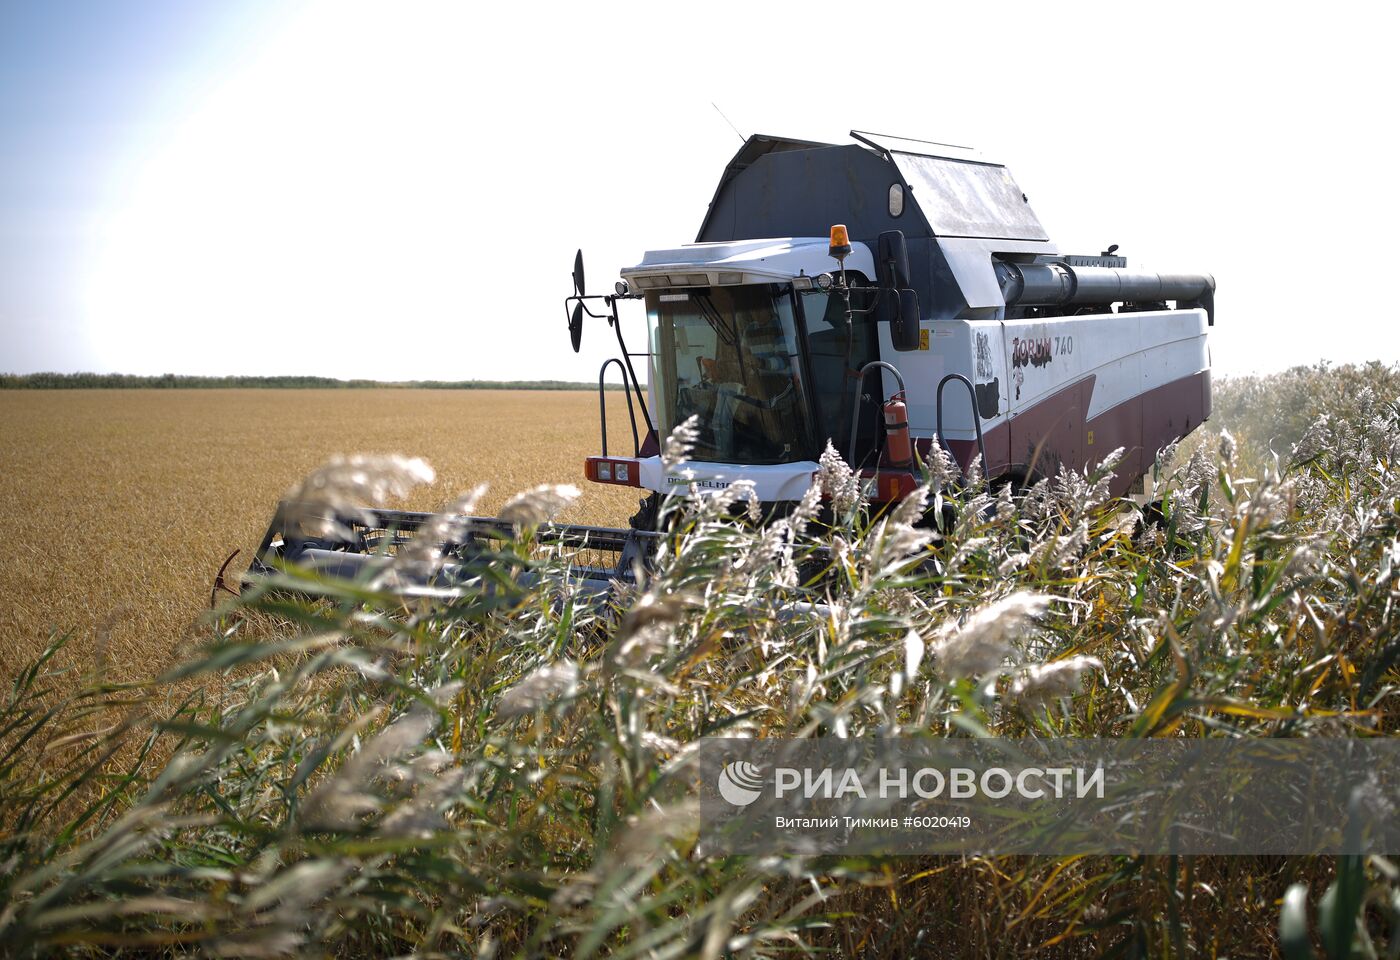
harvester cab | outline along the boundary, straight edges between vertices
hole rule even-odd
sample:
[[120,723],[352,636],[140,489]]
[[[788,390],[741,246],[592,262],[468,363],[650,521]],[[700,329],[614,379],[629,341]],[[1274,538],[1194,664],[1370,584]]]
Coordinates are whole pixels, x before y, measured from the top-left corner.
[[[703,463],[741,465],[765,502],[799,499],[806,490],[827,437],[842,436],[841,452],[853,460],[867,458],[877,434],[874,422],[861,431],[858,410],[870,372],[879,366],[899,378],[898,369],[880,361],[879,326],[885,326],[892,350],[917,350],[920,340],[918,292],[898,283],[907,277],[905,242],[898,230],[880,238],[881,264],[865,244],[851,245],[846,227],[837,223],[826,238],[780,239],[690,247],[649,253],[641,265],[624,270],[613,295],[589,296],[578,282],[566,303],[574,340],[584,315],[606,320],[619,340],[619,356],[606,360],[599,374],[601,455],[588,458],[584,470],[591,481],[635,486],[659,493],[681,482],[711,491],[733,482],[715,471],[699,479],[686,472],[662,478],[654,413],[671,429],[693,416],[699,433],[692,458]],[[610,366],[620,367],[634,439],[631,457],[621,457],[608,446],[605,385]],[[644,300],[649,324],[649,350],[628,350],[617,313],[618,303],[630,299]],[[891,398],[891,407],[908,447],[907,421],[899,407],[903,399]],[[648,386],[645,397],[633,360],[647,360]],[[575,278],[582,277],[581,252],[576,259]],[[910,466],[907,450],[900,467]]]
[[[647,252],[640,263],[623,269],[614,295],[602,298],[622,352],[600,372],[601,453],[586,460],[585,475],[593,482],[631,486],[658,496],[681,484],[710,492],[747,479],[767,505],[796,501],[807,490],[828,442],[869,480],[875,501],[898,499],[915,486],[911,460],[940,443],[964,471],[976,460],[985,477],[1025,483],[1065,466],[1079,469],[1123,447],[1113,489],[1121,495],[1149,469],[1156,451],[1194,429],[1211,413],[1207,327],[1213,323],[1214,280],[1210,276],[1131,270],[1115,248],[1098,255],[1061,255],[1006,168],[953,147],[852,131],[852,145],[752,136],[726,167],[694,244]],[[628,456],[608,447],[603,380],[611,363],[622,367],[631,422],[644,424]],[[699,438],[683,471],[669,472],[659,456],[658,439],[693,415]],[[648,323],[646,350],[630,351],[623,340],[616,307],[624,299],[641,299]],[[575,343],[585,306],[580,255],[568,308]],[[645,359],[645,391],[632,361]]]

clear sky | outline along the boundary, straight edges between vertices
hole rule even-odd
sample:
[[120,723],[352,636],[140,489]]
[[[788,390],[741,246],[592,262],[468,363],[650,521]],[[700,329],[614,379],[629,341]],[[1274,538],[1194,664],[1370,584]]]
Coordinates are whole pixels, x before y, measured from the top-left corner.
[[593,379],[612,339],[600,323],[586,329],[583,357],[570,352],[562,304],[574,249],[583,246],[594,293],[649,249],[693,240],[719,174],[741,141],[712,102],[741,130],[844,143],[853,128],[974,145],[1011,169],[1062,251],[1093,253],[1114,242],[1135,266],[1209,270],[1219,281],[1213,351],[1218,372],[1265,370],[1318,361],[1400,360],[1400,328],[1389,300],[1391,247],[1400,209],[1393,184],[1396,6],[1384,4],[829,4],[564,4],[228,0],[0,0],[0,370],[295,374],[392,379]]

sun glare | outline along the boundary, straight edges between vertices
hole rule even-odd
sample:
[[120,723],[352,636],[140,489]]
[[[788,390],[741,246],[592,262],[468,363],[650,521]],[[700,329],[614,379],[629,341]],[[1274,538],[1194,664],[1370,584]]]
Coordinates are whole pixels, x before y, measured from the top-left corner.
[[[466,126],[442,115],[443,60],[421,44],[412,50],[372,37],[373,20],[320,15],[315,7],[283,29],[277,39],[216,87],[190,116],[166,128],[167,135],[147,145],[141,165],[102,230],[103,246],[86,289],[87,308],[97,321],[98,349],[113,368],[136,372],[235,370],[242,366],[292,373],[308,370],[306,352],[343,351],[348,376],[372,373],[356,355],[356,342],[411,324],[426,329],[463,307],[459,275],[467,253],[462,226],[473,212],[461,171],[471,163]],[[266,345],[276,343],[282,355],[268,361]]]

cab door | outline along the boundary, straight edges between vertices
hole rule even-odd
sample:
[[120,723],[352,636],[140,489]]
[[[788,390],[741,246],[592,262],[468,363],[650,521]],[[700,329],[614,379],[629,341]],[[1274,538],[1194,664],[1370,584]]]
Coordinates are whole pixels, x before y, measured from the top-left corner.
[[[816,436],[820,453],[828,440],[843,457],[849,456],[852,414],[855,406],[860,371],[866,363],[878,358],[877,328],[870,314],[854,314],[848,321],[845,300],[838,294],[811,289],[800,294],[816,419]],[[877,413],[880,406],[880,377],[873,375],[867,378],[861,393],[856,449],[856,465],[873,465],[883,429]]]

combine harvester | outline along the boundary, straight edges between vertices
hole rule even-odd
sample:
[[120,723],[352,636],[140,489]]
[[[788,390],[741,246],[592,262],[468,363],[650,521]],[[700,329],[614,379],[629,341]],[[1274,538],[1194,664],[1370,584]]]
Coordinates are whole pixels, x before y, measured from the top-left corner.
[[[867,480],[875,504],[896,500],[917,487],[913,454],[940,442],[965,472],[975,461],[990,480],[1025,485],[1064,466],[1081,469],[1124,447],[1112,491],[1120,496],[1138,484],[1160,448],[1188,434],[1211,414],[1208,326],[1213,324],[1214,279],[1207,274],[1166,274],[1130,269],[1115,245],[1097,256],[1060,254],[1007,169],[951,147],[852,131],[855,143],[842,145],[751,136],[725,169],[694,244],[648,252],[606,295],[587,294],[581,252],[573,267],[574,294],[565,300],[573,349],[578,351],[585,317],[607,320],[620,349],[599,371],[601,451],[584,463],[589,481],[637,488],[644,498],[630,529],[553,525],[539,530],[540,541],[579,546],[607,559],[574,569],[601,589],[610,578],[627,579],[652,539],[660,498],[675,487],[715,491],[747,479],[769,511],[785,511],[809,489],[828,440]],[[376,510],[373,523],[351,521],[352,536],[331,542],[290,529],[283,503],[249,571],[257,576],[286,561],[353,576],[414,535],[429,515]],[[620,368],[631,426],[630,453],[609,449],[604,384],[611,366]],[[682,472],[669,474],[660,457],[659,439],[695,415],[700,436]],[[623,338],[619,304],[642,300],[649,330],[647,350],[632,351]],[[498,519],[478,518],[454,550],[461,556],[510,532]],[[633,360],[646,361],[645,391]]]

